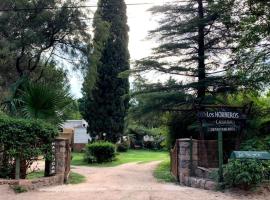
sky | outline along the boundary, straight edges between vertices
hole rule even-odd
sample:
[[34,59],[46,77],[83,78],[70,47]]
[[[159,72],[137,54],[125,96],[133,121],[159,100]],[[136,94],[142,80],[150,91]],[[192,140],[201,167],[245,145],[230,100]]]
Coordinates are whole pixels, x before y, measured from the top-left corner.
[[[173,0],[126,0],[126,4],[143,3],[150,3],[147,5],[133,5],[127,6],[127,10],[128,24],[130,29],[129,34],[129,50],[131,58],[131,68],[132,66],[132,62],[151,55],[151,49],[156,46],[156,41],[147,39],[148,33],[151,30],[155,29],[158,25],[156,19],[151,14],[148,9],[156,5],[161,5]],[[74,72],[74,71],[70,73],[69,77],[71,85],[71,92],[74,97],[79,98],[81,97],[81,89],[83,80],[79,72]],[[96,5],[98,0],[88,0],[86,4],[89,5]],[[92,13],[94,13],[95,9],[92,9]],[[89,14],[91,18],[93,14]]]

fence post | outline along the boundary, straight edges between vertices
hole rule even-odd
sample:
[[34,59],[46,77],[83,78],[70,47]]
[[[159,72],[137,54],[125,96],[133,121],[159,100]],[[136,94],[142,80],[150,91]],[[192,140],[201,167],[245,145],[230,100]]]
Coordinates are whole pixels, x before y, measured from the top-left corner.
[[219,182],[223,182],[223,167],[222,169],[223,165],[223,134],[220,130],[218,133],[218,146],[219,162]]

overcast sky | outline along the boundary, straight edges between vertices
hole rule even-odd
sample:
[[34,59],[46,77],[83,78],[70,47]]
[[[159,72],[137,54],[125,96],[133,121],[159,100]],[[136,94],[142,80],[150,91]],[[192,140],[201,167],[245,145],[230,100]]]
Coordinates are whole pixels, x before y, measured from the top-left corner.
[[[130,28],[129,35],[129,49],[131,57],[131,62],[142,58],[147,56],[151,54],[151,48],[155,47],[155,41],[151,40],[147,40],[148,31],[153,29],[157,27],[157,23],[156,21],[148,10],[151,6],[166,4],[164,3],[168,2],[172,0],[126,0],[126,4],[143,3],[149,3],[149,5],[128,5],[127,8],[128,24]],[[81,97],[81,88],[83,80],[80,76],[80,74],[72,72],[71,74],[70,72],[71,91],[73,95],[77,98]],[[87,5],[95,5],[97,2],[97,0],[88,0]],[[94,12],[94,9],[91,10]],[[91,15],[93,14],[88,14]]]

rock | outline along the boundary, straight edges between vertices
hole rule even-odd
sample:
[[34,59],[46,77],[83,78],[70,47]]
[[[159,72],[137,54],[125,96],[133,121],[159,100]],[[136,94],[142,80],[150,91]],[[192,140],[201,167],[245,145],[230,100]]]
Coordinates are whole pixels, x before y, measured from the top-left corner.
[[217,183],[212,181],[207,181],[205,184],[205,185],[204,189],[209,190],[215,190],[217,187]]

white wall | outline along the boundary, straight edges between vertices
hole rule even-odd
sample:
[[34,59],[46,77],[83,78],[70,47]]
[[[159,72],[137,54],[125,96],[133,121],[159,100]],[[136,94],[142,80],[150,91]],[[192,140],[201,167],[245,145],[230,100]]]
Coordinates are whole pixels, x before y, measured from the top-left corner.
[[86,128],[75,128],[74,141],[75,144],[86,144],[89,142],[87,141],[91,139],[89,134],[87,134],[87,132]]

